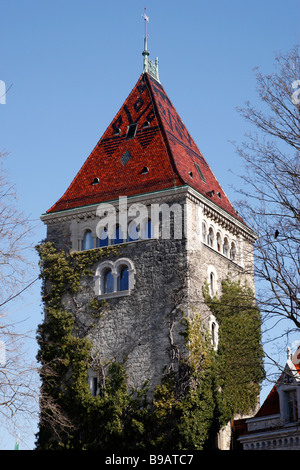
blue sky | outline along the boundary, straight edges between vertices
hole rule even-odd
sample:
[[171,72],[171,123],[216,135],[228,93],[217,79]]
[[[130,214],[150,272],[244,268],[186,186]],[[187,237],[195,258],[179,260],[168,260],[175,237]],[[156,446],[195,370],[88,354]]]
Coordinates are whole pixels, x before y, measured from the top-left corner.
[[[264,73],[272,72],[275,51],[286,52],[299,41],[299,2],[295,0],[285,3],[281,0],[241,2],[237,0],[205,2],[201,0],[173,1],[149,0],[148,4],[138,0],[106,2],[99,0],[53,0],[49,2],[38,0],[2,0],[0,16],[0,78],[9,88],[5,105],[0,105],[0,150],[10,152],[6,164],[19,196],[18,206],[38,224],[34,237],[35,244],[45,237],[45,229],[38,219],[64,192],[136,83],[142,71],[142,58],[144,26],[141,16],[146,5],[150,21],[148,25],[148,46],[152,60],[158,55],[160,80],[183,121],[232,202],[239,197],[231,187],[242,184],[231,172],[242,172],[242,167],[231,141],[241,142],[249,128],[235,109],[247,101],[256,102],[254,67],[258,66]],[[27,349],[33,358],[36,352],[34,332],[41,319],[40,285],[36,283],[32,290],[27,293],[17,314],[23,328],[32,329],[33,333]],[[12,449],[16,438],[0,428],[0,449]],[[27,449],[33,448],[35,427],[33,423],[32,435],[20,437],[20,448]]]

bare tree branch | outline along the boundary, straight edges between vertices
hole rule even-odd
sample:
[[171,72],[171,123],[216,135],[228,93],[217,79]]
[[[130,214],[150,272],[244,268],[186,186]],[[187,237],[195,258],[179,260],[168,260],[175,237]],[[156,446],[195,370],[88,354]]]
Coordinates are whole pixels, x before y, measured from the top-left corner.
[[259,307],[266,320],[280,318],[288,320],[290,326],[289,330],[300,329],[300,124],[300,101],[296,103],[292,96],[300,77],[300,63],[298,45],[285,55],[279,54],[276,57],[274,74],[264,75],[256,69],[257,89],[262,108],[258,109],[249,103],[243,108],[237,109],[256,131],[248,136],[246,142],[235,146],[245,165],[245,174],[241,176],[244,185],[239,191],[243,198],[239,203],[239,210],[258,235],[255,251],[255,271],[256,277],[261,285],[257,295]]

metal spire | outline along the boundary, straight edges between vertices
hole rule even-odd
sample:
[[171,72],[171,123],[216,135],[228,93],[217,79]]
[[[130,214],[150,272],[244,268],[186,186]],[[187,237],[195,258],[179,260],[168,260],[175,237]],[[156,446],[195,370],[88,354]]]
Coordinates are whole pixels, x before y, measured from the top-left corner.
[[148,71],[148,59],[149,53],[147,49],[147,22],[149,22],[149,18],[146,14],[146,8],[144,8],[144,13],[142,16],[143,20],[144,19],[145,24],[145,28],[144,45],[144,50],[142,53],[142,54],[144,58],[144,64],[143,71],[144,73]]
[[142,16],[143,20],[144,18],[145,26],[144,47],[144,52],[143,50],[142,54],[144,58],[143,63],[143,73],[148,73],[159,82],[158,69],[158,59],[157,57],[154,64],[149,58],[148,58],[150,54],[148,50],[147,49],[147,22],[149,22],[149,18],[146,13],[146,8],[144,8],[144,13]]

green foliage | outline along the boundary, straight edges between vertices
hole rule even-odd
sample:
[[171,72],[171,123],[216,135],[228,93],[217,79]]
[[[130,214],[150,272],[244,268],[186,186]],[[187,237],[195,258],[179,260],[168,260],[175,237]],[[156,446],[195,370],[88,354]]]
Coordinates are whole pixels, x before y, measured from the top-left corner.
[[228,278],[222,282],[222,292],[219,298],[215,296],[209,297],[207,285],[204,289],[204,296],[207,304],[219,323],[219,343],[215,369],[217,382],[222,392],[218,394],[219,418],[220,425],[224,424],[234,417],[234,413],[249,413],[257,404],[258,395],[260,390],[260,384],[264,377],[263,356],[263,351],[261,343],[261,315],[256,305],[253,292],[247,285],[243,285],[239,282],[234,282]]
[[[130,449],[167,450],[203,449],[223,424],[233,417],[234,413],[248,411],[255,405],[261,379],[263,375],[260,339],[260,318],[251,290],[229,280],[223,281],[222,296],[211,298],[208,294],[208,289],[204,289],[205,301],[219,323],[219,349],[217,353],[212,349],[210,337],[203,324],[201,315],[196,312],[182,319],[187,352],[179,354],[175,368],[163,376],[161,385],[157,387],[152,401],[147,400],[147,383],[142,390],[128,389],[126,381],[126,364],[111,363],[98,396],[92,396],[88,387],[87,372],[91,364],[91,344],[77,323],[76,314],[66,308],[63,300],[66,294],[74,295],[81,289],[81,280],[94,274],[93,266],[104,256],[114,256],[118,253],[115,247],[68,254],[63,251],[57,252],[51,243],[46,243],[38,247],[43,283],[43,298],[45,305],[45,320],[38,328],[39,353],[38,358],[41,364],[42,396],[51,397],[50,402],[44,400],[41,409],[41,418],[39,432],[37,436],[37,449],[46,450],[66,449],[83,450],[116,449],[125,451]],[[107,302],[92,298],[87,305],[91,317],[100,320],[107,307]],[[56,406],[55,413],[51,407],[54,402]]]

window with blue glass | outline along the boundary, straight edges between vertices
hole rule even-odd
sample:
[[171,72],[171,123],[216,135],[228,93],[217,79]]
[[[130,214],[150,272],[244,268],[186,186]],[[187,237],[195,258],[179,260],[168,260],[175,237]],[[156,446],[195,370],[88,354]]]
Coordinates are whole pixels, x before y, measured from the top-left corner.
[[103,278],[103,292],[106,293],[110,293],[114,292],[114,278],[111,270],[110,269],[106,269],[108,270],[105,270]]
[[86,250],[93,249],[93,238],[91,230],[89,230],[89,229],[85,231],[82,242],[82,250]]
[[121,266],[120,269],[117,280],[117,290],[120,291],[128,290],[129,288],[129,279],[128,266]]
[[128,233],[128,240],[130,241],[134,241],[139,239],[139,228],[136,222],[135,223],[134,221],[129,224]]
[[96,246],[99,247],[103,247],[108,246],[109,242],[107,230],[106,226],[102,231],[101,234],[100,238],[97,238],[96,242]]
[[120,226],[118,225],[117,224],[115,231],[115,238],[113,238],[112,243],[113,244],[118,244],[123,243],[124,240],[122,230]]
[[153,234],[152,224],[150,219],[149,219],[144,222],[142,230],[142,237],[143,239],[152,238]]

